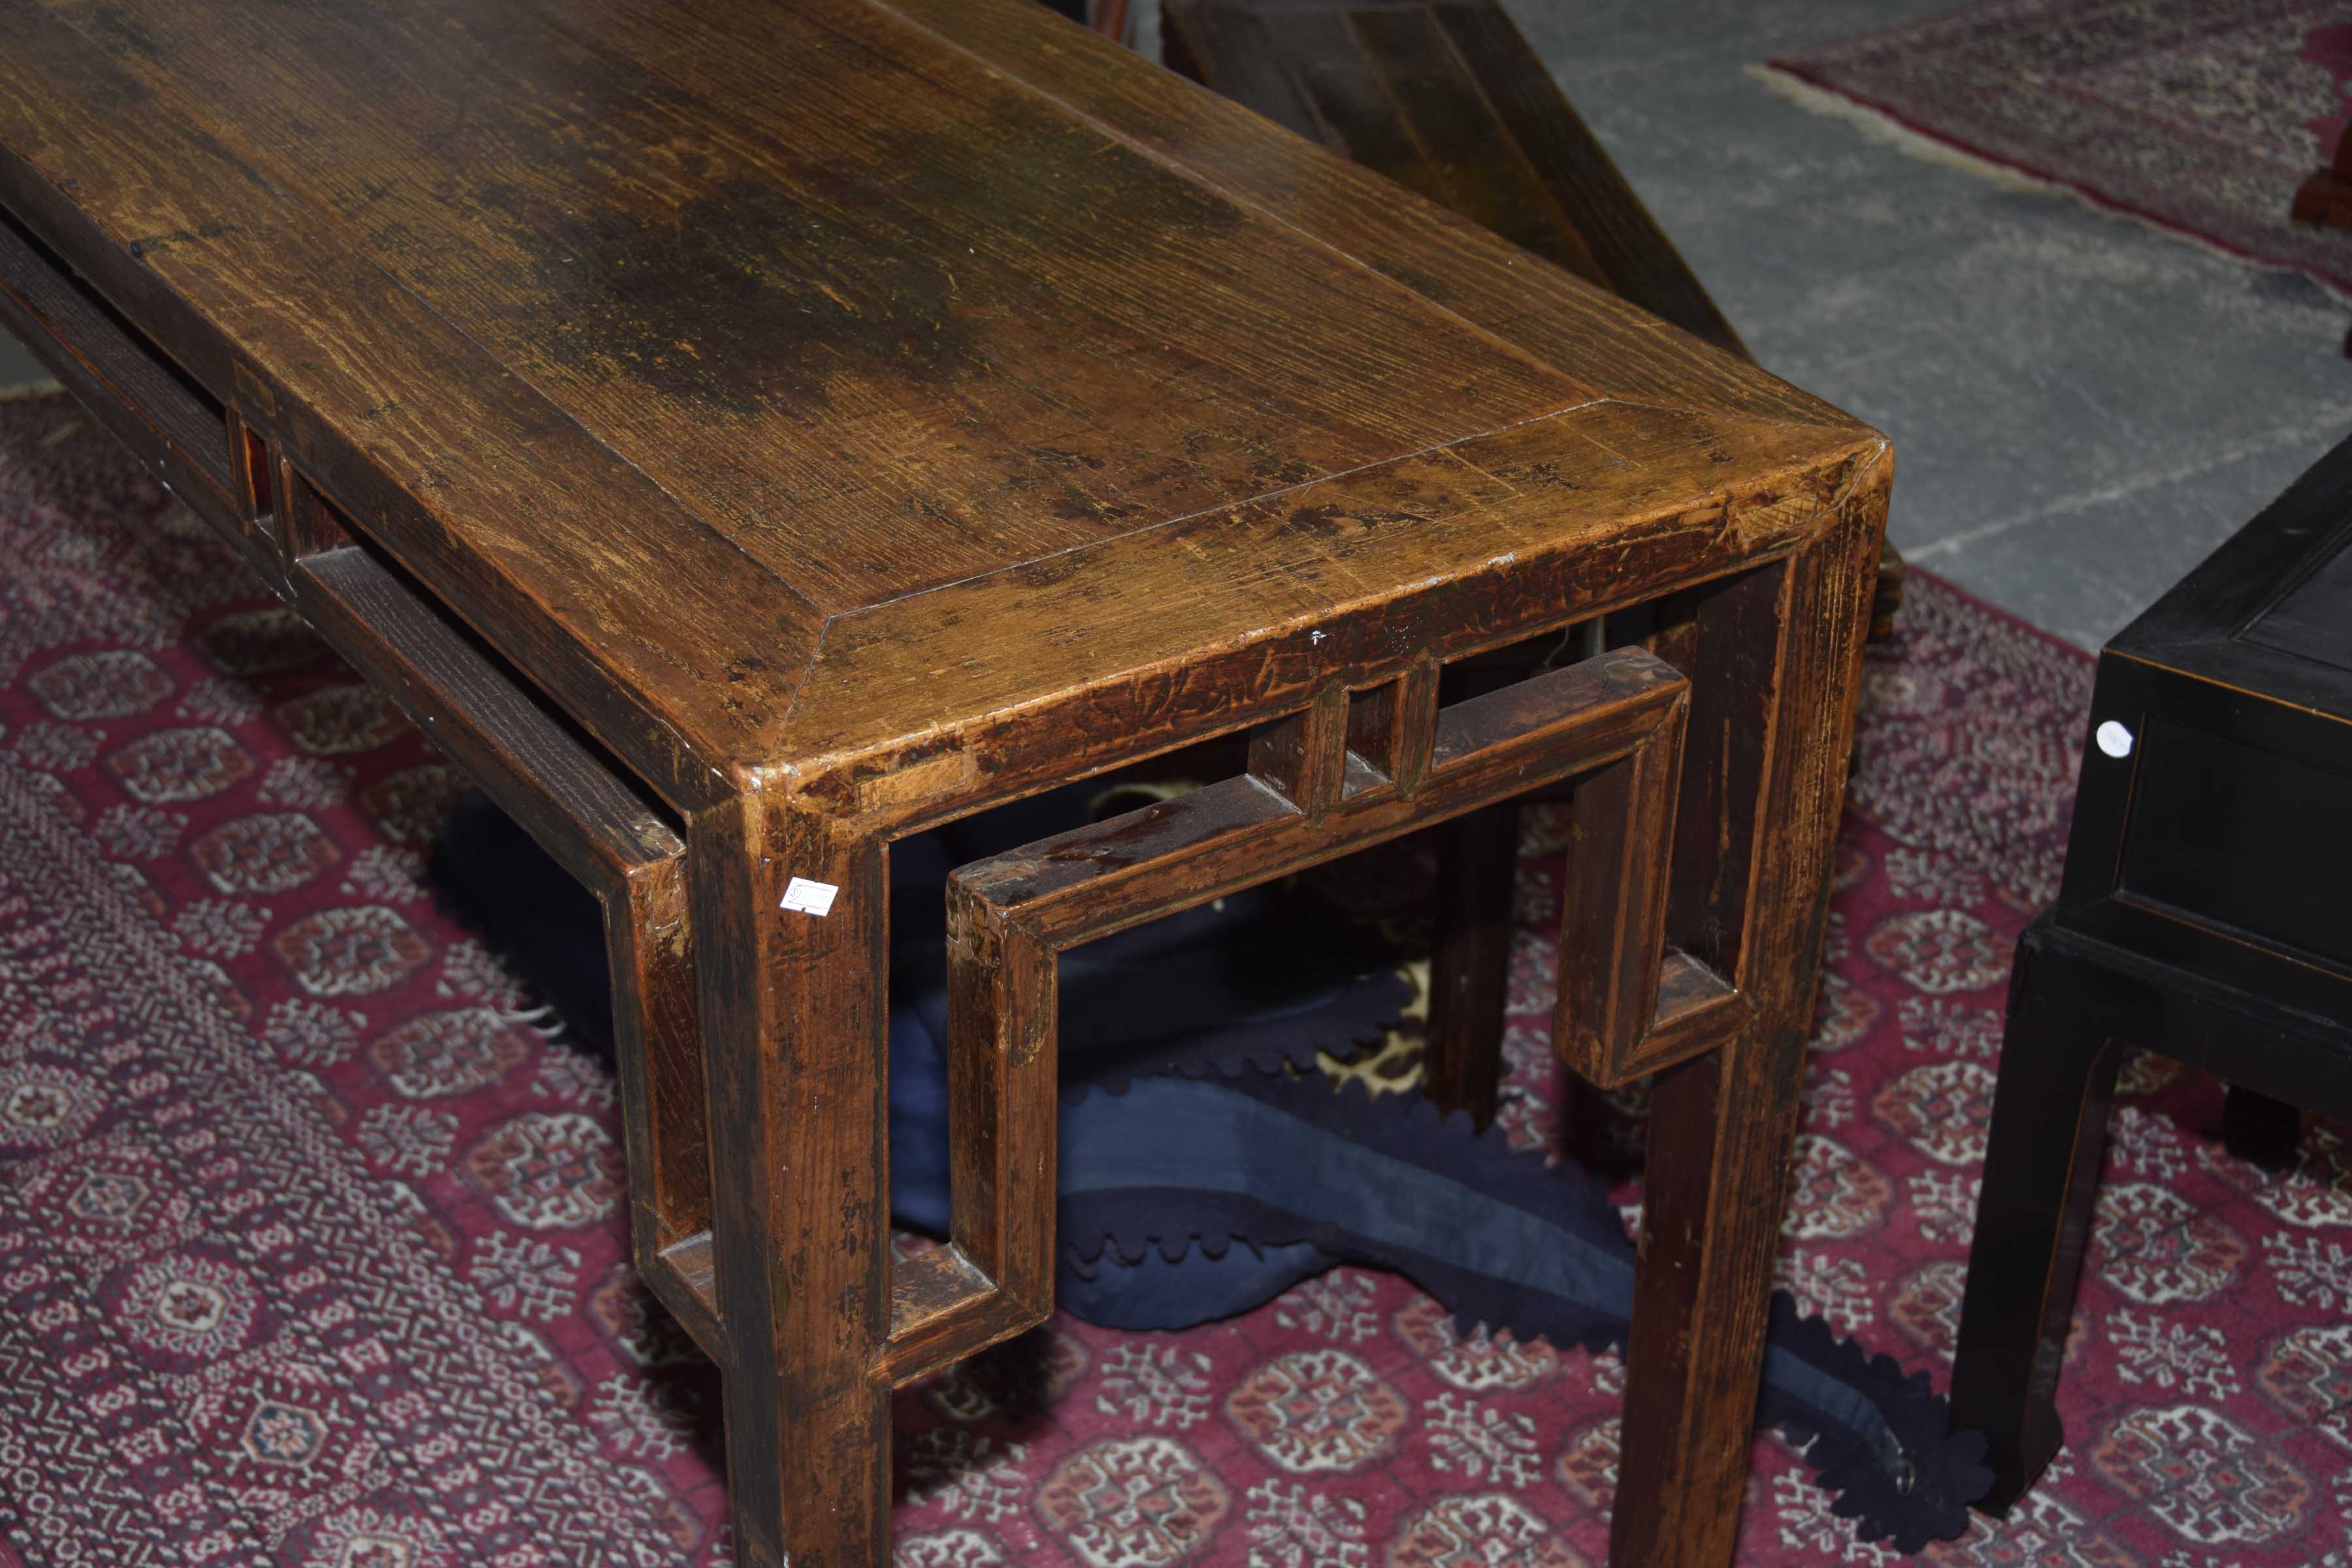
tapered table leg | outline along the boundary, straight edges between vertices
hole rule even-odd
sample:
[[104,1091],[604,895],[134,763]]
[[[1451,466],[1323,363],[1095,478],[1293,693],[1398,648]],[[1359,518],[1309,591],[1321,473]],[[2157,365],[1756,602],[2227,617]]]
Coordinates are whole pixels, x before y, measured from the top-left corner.
[[[889,1560],[890,1431],[887,1384],[871,1371],[888,1329],[884,875],[880,846],[752,795],[699,816],[691,824],[688,850],[709,1090],[717,1296],[730,1352],[723,1379],[735,1562],[756,1568],[877,1568]],[[838,889],[824,917],[778,907],[793,876]]]
[[2011,978],[2010,1005],[1953,1374],[1952,1426],[1985,1433],[1994,1486],[1977,1507],[2002,1515],[2056,1452],[2063,1436],[2053,1402],[2094,1206],[2120,1051],[2101,1026],[2102,1008],[2085,964],[2053,951],[2039,923],[2021,940]]

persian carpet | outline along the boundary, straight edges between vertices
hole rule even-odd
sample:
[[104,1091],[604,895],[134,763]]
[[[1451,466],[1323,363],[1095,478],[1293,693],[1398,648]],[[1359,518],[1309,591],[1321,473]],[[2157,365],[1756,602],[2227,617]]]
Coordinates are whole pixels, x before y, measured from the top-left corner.
[[[532,1027],[530,997],[427,896],[420,874],[452,784],[448,771],[68,402],[0,403],[0,1563],[413,1568],[727,1563],[714,1376],[627,1269],[614,1091],[604,1069]],[[1460,1332],[1402,1279],[1346,1268],[1234,1321],[1175,1335],[1099,1330],[1066,1319],[900,1396],[898,1560],[911,1568],[1572,1564],[1603,1561],[1623,1369],[1615,1358]],[[1874,649],[1780,1277],[1810,1311],[1909,1363],[1948,1369],[2012,940],[2054,882],[2088,687],[2088,661],[1920,576],[1894,643]],[[2221,1152],[2217,1087],[2142,1057],[2128,1069],[2063,1402],[2071,1446],[2011,1521],[1929,1549],[1944,1564],[2341,1565],[2352,1476],[2352,1159],[2342,1128],[2315,1128],[2298,1173],[2270,1179]],[[1523,1146],[1552,1146],[1563,1096],[1545,1041],[1562,825],[1526,813],[1506,1121]],[[1778,1436],[1759,1436],[1740,1561],[1758,1564],[1879,1563]],[[1578,1152],[1630,1161],[1640,1106],[1624,1096]]]
[[1913,131],[2260,263],[2298,270],[2340,294],[2352,296],[2352,234],[2293,223],[2288,213],[2297,185],[2332,154],[2346,121],[2341,44],[2329,44],[2344,10],[2324,0],[2003,0],[1873,33],[1770,62],[1771,68],[1863,106]]

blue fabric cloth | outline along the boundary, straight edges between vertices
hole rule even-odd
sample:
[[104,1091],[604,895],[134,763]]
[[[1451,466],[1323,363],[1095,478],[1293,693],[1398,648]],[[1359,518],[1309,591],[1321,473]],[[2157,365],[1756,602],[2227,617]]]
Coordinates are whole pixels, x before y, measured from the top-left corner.
[[[1402,1272],[1445,1304],[1462,1324],[1596,1348],[1622,1344],[1632,1311],[1634,1249],[1602,1184],[1568,1161],[1554,1166],[1416,1098],[1337,1090],[1310,1061],[1369,1035],[1404,1000],[1393,980],[1377,971],[1346,976],[1341,956],[1300,948],[1255,906],[1231,902],[1064,957],[1064,1105],[1060,1118],[1058,1305],[1083,1320],[1125,1330],[1176,1330],[1245,1312],[1342,1261]],[[1864,1534],[1911,1552],[1967,1529],[1968,1505],[1990,1484],[1977,1435],[1947,1436],[1945,1403],[1885,1357],[1874,1362],[1816,1320],[1800,1320],[1784,1292],[1773,1310],[1759,1415],[1802,1437],[1838,1511],[1860,1517]],[[944,984],[893,994],[894,1204],[903,1220],[943,1232],[947,1225]],[[1276,1035],[1284,1047],[1268,1066],[1255,1065]],[[1265,973],[1297,975],[1294,985],[1265,987]]]

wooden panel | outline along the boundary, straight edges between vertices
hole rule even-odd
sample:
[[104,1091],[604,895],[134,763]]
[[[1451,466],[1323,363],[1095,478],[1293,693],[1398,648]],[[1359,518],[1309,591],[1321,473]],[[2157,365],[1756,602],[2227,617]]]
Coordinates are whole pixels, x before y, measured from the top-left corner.
[[[682,810],[773,765],[807,780],[856,751],[940,735],[943,689],[974,720],[1058,742],[1099,698],[1137,693],[1206,649],[1236,689],[1265,680],[1263,637],[1302,518],[1288,489],[1366,460],[1399,470],[1507,423],[1527,475],[1553,475],[1557,492],[1521,511],[1519,543],[1598,548],[1614,521],[1559,503],[1588,483],[1623,498],[1630,469],[1662,506],[1712,506],[1723,477],[1767,462],[1783,489],[1844,466],[1870,436],[1821,406],[1703,351],[1417,205],[1363,199],[1362,174],[1268,132],[1012,0],[934,13],[826,0],[792,11],[604,0],[588,13],[419,0],[342,12],[142,9],[145,53],[87,4],[2,0],[12,47],[0,60],[0,195],[340,501],[426,586]],[[887,673],[837,668],[802,689],[824,612],[792,584],[820,582],[828,606],[994,564],[982,584],[1076,594],[1075,619],[1004,621],[1003,679],[942,682],[937,638],[966,605],[916,594],[824,641],[869,657],[875,631],[896,649]],[[1640,397],[1694,437],[1679,453],[1631,457],[1534,416],[1599,390]],[[1485,506],[1467,500],[1430,547],[1362,562],[1319,596],[1345,600],[1466,566]],[[1813,425],[1780,443],[1709,439],[1691,407]],[[1340,515],[1369,522],[1384,483],[1329,477]],[[1766,547],[1749,518],[1720,520],[1726,559]],[[1040,777],[1024,759],[988,776],[1011,790]],[[1395,539],[1423,526],[1393,508],[1376,525]],[[1020,63],[1003,50],[1048,23]]]
[[[1162,21],[1169,65],[1574,274],[1743,359],[1746,347],[1496,0],[1450,0],[1426,5],[1388,0],[1172,0]],[[1891,543],[1883,546],[1873,637],[1890,636],[1906,568]]]
[[[1341,13],[1346,29],[1358,41],[1372,89],[1390,106],[1422,153],[1417,168],[1390,175],[1474,223],[1595,282],[1605,283],[1569,218],[1550,197],[1536,170],[1495,113],[1483,83],[1427,8],[1373,7]],[[1380,167],[1349,147],[1354,161]]]
[[1748,961],[1755,864],[1763,828],[1776,694],[1771,676],[1779,656],[1779,628],[1789,613],[1787,568],[1775,563],[1692,591],[1664,607],[1657,650],[1692,679],[1694,697],[1675,826],[1675,849],[1667,927],[1669,940],[1738,984]]
[[1684,710],[1678,709],[1630,755],[1575,782],[1568,806],[1570,846],[1558,950],[1559,985],[1554,1024],[1554,1043],[1570,1067],[1596,1086],[1613,1087],[1668,1064],[1644,1047],[1659,1009],[1674,817],[1684,740]]
[[274,537],[276,490],[274,469],[276,459],[263,434],[253,427],[239,412],[231,407],[227,415],[230,459],[230,491],[232,500],[241,515],[237,520]]
[[2352,775],[2157,718],[2141,726],[2116,887],[2122,897],[2167,906],[2180,916],[2352,971],[2352,921],[2347,919],[2347,889],[2352,888],[2352,831],[2347,831],[2347,802],[2352,802]]
[[311,622],[359,668],[395,698],[434,742],[446,751],[573,876],[595,890],[607,888],[636,865],[681,856],[685,846],[674,828],[604,762],[470,640],[435,613],[365,548],[351,545],[307,558],[299,567],[302,605]]
[[[2340,442],[2107,644],[2107,653],[2243,691],[2259,692],[2269,701],[2352,722],[2351,616],[2329,612],[2352,592],[2352,437]],[[2109,677],[2103,658],[2101,683]]]
[[639,1262],[640,1276],[709,1358],[724,1368],[732,1354],[716,1312],[715,1261],[711,1233],[704,1231],[675,1242],[661,1254],[658,1264],[650,1269]]
[[[1000,573],[835,620],[793,716],[795,741],[850,783],[902,765],[889,750],[898,736],[918,736],[926,760],[950,742],[996,752],[1000,785],[1024,772],[1028,744],[1063,777],[1093,742],[1147,752],[1164,731],[1223,716],[1246,721],[1295,707],[1339,670],[1354,685],[1389,679],[1425,649],[1450,658],[1633,602],[1795,545],[1885,450],[1880,440],[1617,404],[1599,404],[1489,437],[1094,547],[1044,573]],[[942,735],[938,700],[944,686],[983,720],[953,742]],[[1695,499],[1693,465],[1710,475],[1755,477]],[[1576,445],[1609,458],[1592,470],[1558,458]],[[998,643],[971,635],[979,626],[1023,627],[1023,637]],[[1163,651],[1186,641],[1200,651],[1179,664]],[[1244,555],[1255,565],[1236,577],[1226,564]]]
[[0,324],[47,368],[96,421],[133,453],[163,484],[229,536],[242,556],[265,573],[276,557],[250,525],[239,527],[242,508],[143,412],[124,401],[121,392],[10,289],[0,287]]
[[299,468],[281,456],[274,469],[271,528],[286,565],[290,569],[301,559],[336,550],[358,542],[349,516],[329,500]]
[[225,403],[176,363],[158,343],[126,320],[63,260],[4,211],[0,211],[0,289],[29,322],[36,322],[83,363],[86,375],[121,406],[136,413],[151,426],[156,439],[169,443],[220,489],[232,488]]
[[[335,235],[552,395],[600,437],[831,610],[853,607],[1586,400],[1592,389],[1523,357],[1293,231],[1269,222],[849,0],[812,0],[784,8],[606,0],[591,11],[425,1],[341,10],[189,9],[161,0],[135,9],[144,46],[123,63],[269,178],[302,196]],[[443,128],[462,114],[466,156],[454,158]]]
[[[300,560],[293,573],[298,604],[310,622],[357,668],[394,698],[432,740],[576,879],[598,895],[604,909],[613,985],[613,1023],[630,1170],[634,1237],[641,1272],[662,1289],[667,1248],[710,1225],[706,1108],[682,869],[683,839],[616,770],[468,637],[440,617],[400,576],[357,543],[349,543]],[[705,1306],[709,1335],[697,1334],[708,1349],[715,1342],[717,1316]]]
[[[2090,722],[2118,722],[2135,737],[2130,753],[2117,759],[2087,742],[2056,914],[2066,927],[2175,969],[2315,1016],[2335,1016],[2352,1007],[2352,971],[2330,919],[2336,898],[2325,879],[2343,869],[2339,805],[2343,792],[2328,781],[2352,778],[2352,725],[2295,701],[2263,700],[2248,689],[2147,661],[2111,646],[2100,659]],[[2288,668],[2326,673],[2325,666],[2216,637],[2183,648],[2185,664],[2258,659],[2252,677]],[[2153,763],[2158,820],[2143,829],[2140,774]],[[2180,861],[2171,866],[2166,851],[2177,836]],[[2257,816],[2232,821],[2242,803]]]
[[[1391,790],[1345,803],[1318,825],[1257,776],[1243,775],[960,868],[953,879],[993,909],[1018,910],[1021,924],[1060,949],[1300,869],[1628,752],[1683,699],[1684,684],[1666,666],[1634,648],[1604,657],[1440,710],[1428,777],[1412,801]],[[1162,886],[1161,868],[1179,861],[1188,868],[1181,896]]]
[[643,863],[629,872],[623,893],[606,896],[605,920],[625,1132],[631,1165],[631,1194],[640,1272],[651,1273],[648,1254],[667,1254],[682,1237],[708,1231],[710,1225],[710,1165],[706,1073],[701,1046],[685,872],[681,858]]
[[1651,317],[1511,245],[1397,189],[1382,176],[1298,140],[1265,137],[1254,112],[1214,94],[1171,94],[1152,79],[1153,73],[1105,41],[1081,37],[1038,7],[967,0],[887,0],[894,9],[1172,161],[1615,396],[1679,407],[1703,406],[1803,423],[1844,423],[1846,416],[1727,354],[1708,353]]
[[1306,709],[1262,727],[1251,738],[1248,770],[1255,778],[1278,793],[1313,824],[1318,824],[1341,797],[1345,775],[1350,701],[1345,688],[1327,686]]
[[901,1384],[1045,1321],[1053,1309],[1059,1108],[1056,954],[1031,933],[999,920],[971,898],[968,886],[950,879],[948,891],[950,1145],[952,1239],[950,1246],[897,1263],[893,1271],[891,1334],[875,1365],[877,1377]]
[[26,0],[0,1],[0,200],[209,386],[232,390],[239,407],[356,512],[430,588],[676,804],[709,799],[717,783],[709,761],[760,755],[786,707],[818,628],[811,609],[488,354],[367,264],[323,239],[304,205],[264,182],[91,44]]
[[2242,640],[2306,658],[2352,676],[2352,537],[2347,537],[2303,579],[2252,621],[2240,636]]

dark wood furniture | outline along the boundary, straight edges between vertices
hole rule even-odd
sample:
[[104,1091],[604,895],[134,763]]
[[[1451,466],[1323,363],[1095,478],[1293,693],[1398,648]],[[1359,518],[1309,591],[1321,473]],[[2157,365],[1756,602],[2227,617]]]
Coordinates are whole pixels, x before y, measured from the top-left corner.
[[[753,1568],[870,1568],[887,1561],[890,1389],[1044,1317],[1054,1248],[1054,953],[1076,941],[1566,777],[1588,842],[1568,904],[1559,1046],[1598,1081],[1659,1073],[1614,1560],[1648,1565],[1727,1563],[1738,1506],[1810,995],[1891,466],[1885,440],[1836,411],[1022,0],[803,0],[791,6],[667,0],[394,0],[336,10],[134,0],[100,14],[0,1],[0,319],[604,900],[612,942],[636,1264],[723,1373],[737,1560]],[[951,887],[955,1245],[904,1261],[887,1245],[885,862],[894,838],[1109,766],[1244,732],[1246,769],[1223,785],[960,872]],[[1447,665],[1631,605],[1649,605],[1650,637],[1467,701],[1440,701]]]
[[2348,439],[2103,650],[2061,895],[2019,943],[1953,1380],[1953,1425],[1987,1432],[1997,1481],[1982,1507],[2003,1513],[2056,1451],[2063,1436],[2053,1401],[2105,1144],[2106,1118],[2121,1051],[2137,1046],[2217,1072],[2232,1085],[2227,1131],[2233,1148],[2273,1163],[2292,1149],[2299,1108],[2352,1116],[2352,926],[2344,894],[2352,878],[2352,456]]

